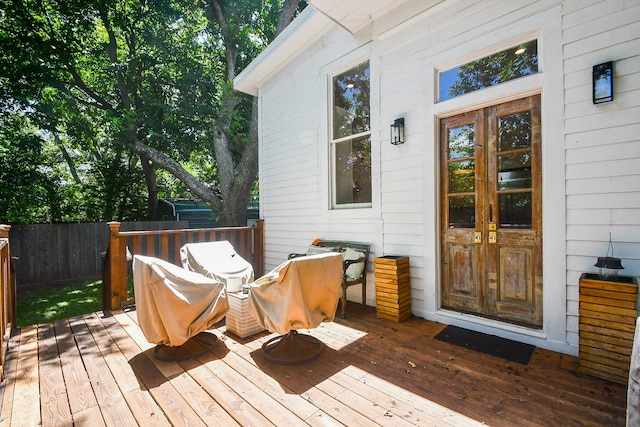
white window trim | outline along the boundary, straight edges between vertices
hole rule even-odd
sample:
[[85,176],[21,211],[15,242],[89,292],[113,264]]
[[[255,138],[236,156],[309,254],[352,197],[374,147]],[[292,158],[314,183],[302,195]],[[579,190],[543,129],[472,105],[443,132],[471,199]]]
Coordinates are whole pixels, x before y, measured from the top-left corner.
[[[342,63],[340,67],[330,69],[331,63],[321,69],[321,73],[326,74],[327,78],[326,99],[327,104],[326,115],[326,121],[327,160],[326,169],[328,173],[326,192],[328,214],[332,217],[341,218],[347,217],[372,218],[372,209],[377,198],[379,183],[377,176],[379,157],[374,155],[378,143],[374,144],[374,125],[379,116],[373,109],[380,107],[374,101],[374,92],[376,95],[378,82],[377,78],[374,79],[373,64],[370,45],[368,44],[352,52],[353,56],[348,62]],[[345,72],[366,61],[369,61],[370,78],[370,130],[365,132],[333,140],[333,77]],[[363,203],[337,204],[335,186],[336,181],[335,172],[335,161],[334,148],[337,143],[357,138],[363,136],[369,136],[371,143],[371,180],[372,202]],[[343,59],[333,62],[333,66]]]

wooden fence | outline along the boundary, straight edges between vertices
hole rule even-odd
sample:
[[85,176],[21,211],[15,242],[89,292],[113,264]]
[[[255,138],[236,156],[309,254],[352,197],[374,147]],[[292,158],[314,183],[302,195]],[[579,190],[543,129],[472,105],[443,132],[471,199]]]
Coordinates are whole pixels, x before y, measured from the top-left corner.
[[[27,288],[74,284],[97,280],[102,277],[102,261],[101,254],[108,248],[110,231],[107,223],[97,223],[39,224],[23,225],[15,225],[11,227],[11,254],[18,259],[15,265],[18,290]],[[122,222],[121,231],[176,229],[182,229],[190,227],[188,221],[141,221],[137,222]]]
[[11,227],[6,225],[0,225],[0,378],[3,378],[5,357],[8,347],[8,343],[16,315],[15,284],[15,277],[9,242],[9,231]]
[[255,277],[259,277],[263,275],[264,262],[263,221],[258,219],[256,227],[239,227],[200,229],[165,230],[157,231],[120,231],[121,224],[117,222],[109,222],[110,232],[109,246],[104,259],[103,278],[103,310],[117,310],[133,300],[128,291],[129,262],[127,248],[133,256],[137,254],[157,257],[176,264],[180,266],[180,247],[187,243],[219,241],[228,240],[239,255],[252,264]]

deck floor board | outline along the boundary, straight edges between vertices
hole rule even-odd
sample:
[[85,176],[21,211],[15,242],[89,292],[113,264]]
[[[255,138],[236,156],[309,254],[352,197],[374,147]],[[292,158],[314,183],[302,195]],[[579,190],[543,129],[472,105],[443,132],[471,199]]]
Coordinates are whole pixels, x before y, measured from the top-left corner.
[[274,335],[264,332],[243,339],[227,332],[223,321],[210,331],[221,338],[214,350],[196,359],[175,363],[158,361],[138,325],[135,309],[112,313],[99,312],[15,331],[11,337],[4,378],[0,386],[0,426],[37,425],[142,425],[236,426],[240,425],[381,426],[535,426],[542,425],[625,426],[626,386],[577,373],[578,358],[536,348],[527,366],[433,340],[445,325],[413,317],[400,323],[377,318],[373,309],[349,311],[346,319],[339,318],[308,332],[326,343],[325,350],[318,359],[301,366],[286,366],[270,364],[260,352],[261,344]]

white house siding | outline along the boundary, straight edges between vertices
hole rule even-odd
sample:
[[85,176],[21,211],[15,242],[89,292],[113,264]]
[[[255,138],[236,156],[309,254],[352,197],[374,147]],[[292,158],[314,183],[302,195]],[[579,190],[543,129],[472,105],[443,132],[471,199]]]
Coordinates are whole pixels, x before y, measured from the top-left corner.
[[[480,2],[460,1],[443,3],[424,13],[408,17],[398,13],[378,22],[375,26],[379,33],[376,49],[381,59],[381,123],[391,123],[396,116],[404,116],[408,135],[406,145],[395,147],[382,140],[381,211],[385,252],[408,253],[412,260],[412,310],[414,314],[430,319],[499,335],[566,352],[576,352],[566,342],[566,301],[564,253],[564,175],[562,129],[561,80],[561,8],[557,1]],[[527,329],[440,309],[439,258],[439,202],[437,122],[439,118],[518,97],[541,92],[543,105],[543,187],[545,229],[543,238],[545,263],[544,327],[542,331]],[[446,69],[536,37],[540,39],[541,74],[442,103],[436,103],[435,84],[438,69]],[[398,215],[388,215],[402,187],[402,174],[410,180],[417,176],[411,204]],[[415,221],[404,222],[402,216],[408,214]]]
[[[316,36],[299,54],[292,52],[293,59],[259,84],[261,119],[260,169],[261,213],[265,221],[266,268],[282,263],[289,252],[303,251],[316,238],[371,242],[374,257],[389,254],[409,255],[411,262],[412,311],[415,315],[507,337],[570,354],[577,354],[578,278],[583,271],[595,271],[595,258],[606,253],[609,231],[614,239],[615,255],[623,258],[626,274],[640,275],[640,192],[639,92],[640,14],[639,1],[462,1],[407,1],[355,35],[338,26]],[[534,93],[542,93],[543,175],[544,328],[537,331],[439,309],[439,266],[437,118]],[[373,206],[369,209],[329,210],[328,77],[367,57],[371,60]],[[436,70],[460,64],[538,36],[541,74],[440,103],[434,103]],[[591,66],[610,60],[615,61],[615,101],[595,107],[591,102]],[[389,143],[389,126],[398,116],[406,118],[406,144],[394,146]],[[375,304],[374,285],[369,287],[367,303]],[[348,297],[359,302],[357,288]],[[369,283],[375,283],[370,270]]]
[[[336,37],[330,34],[320,38],[308,48],[307,52],[296,59],[280,72],[279,76],[260,89],[261,115],[260,169],[261,214],[265,220],[265,261],[267,269],[273,268],[285,260],[288,254],[294,252],[304,252],[315,238],[350,240],[375,243],[377,222],[373,217],[370,209],[358,209],[356,214],[340,212],[329,212],[328,188],[329,148],[327,141],[327,76],[318,72],[337,54],[349,52],[363,44],[352,37]],[[374,285],[369,287],[370,300],[373,305]]]
[[[576,347],[578,340],[578,282],[582,272],[597,272],[593,265],[597,257],[606,255],[610,232],[616,257],[621,258],[625,269],[620,274],[640,276],[640,22],[640,1],[611,0],[607,1],[592,1],[574,0],[563,3],[563,31],[565,114],[566,200],[567,208],[567,340]],[[591,98],[591,77],[592,65],[614,60],[614,102],[594,105]]]

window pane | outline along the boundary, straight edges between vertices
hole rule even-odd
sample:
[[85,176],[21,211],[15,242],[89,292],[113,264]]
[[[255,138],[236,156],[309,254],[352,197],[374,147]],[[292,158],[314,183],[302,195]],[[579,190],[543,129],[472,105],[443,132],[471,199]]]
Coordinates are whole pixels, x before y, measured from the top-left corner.
[[335,172],[336,182],[335,187],[337,204],[371,203],[371,160],[370,156],[371,150],[371,145],[369,136],[346,141],[335,144],[335,153],[336,157]]
[[532,183],[531,178],[531,156],[529,152],[525,153],[498,156],[498,165],[499,169],[498,174],[498,190],[515,189],[520,189],[531,188]]
[[502,194],[499,196],[500,212],[499,218],[501,227],[524,228],[531,228],[532,224],[532,201],[530,192],[524,192],[522,193]]
[[537,39],[529,42],[477,60],[455,68],[439,73],[439,101],[443,101],[521,77],[538,73]]
[[370,107],[369,96],[370,92],[369,81],[369,63],[368,61],[333,78],[333,139],[338,139],[347,136],[365,132],[370,130]]
[[460,161],[458,162],[451,162],[449,165],[449,193],[456,193],[475,192],[475,161]]
[[523,148],[527,148],[531,146],[531,116],[530,111],[523,112],[501,117],[498,120],[498,151],[505,151]]
[[471,228],[475,227],[475,196],[454,196],[449,198],[449,228]]

